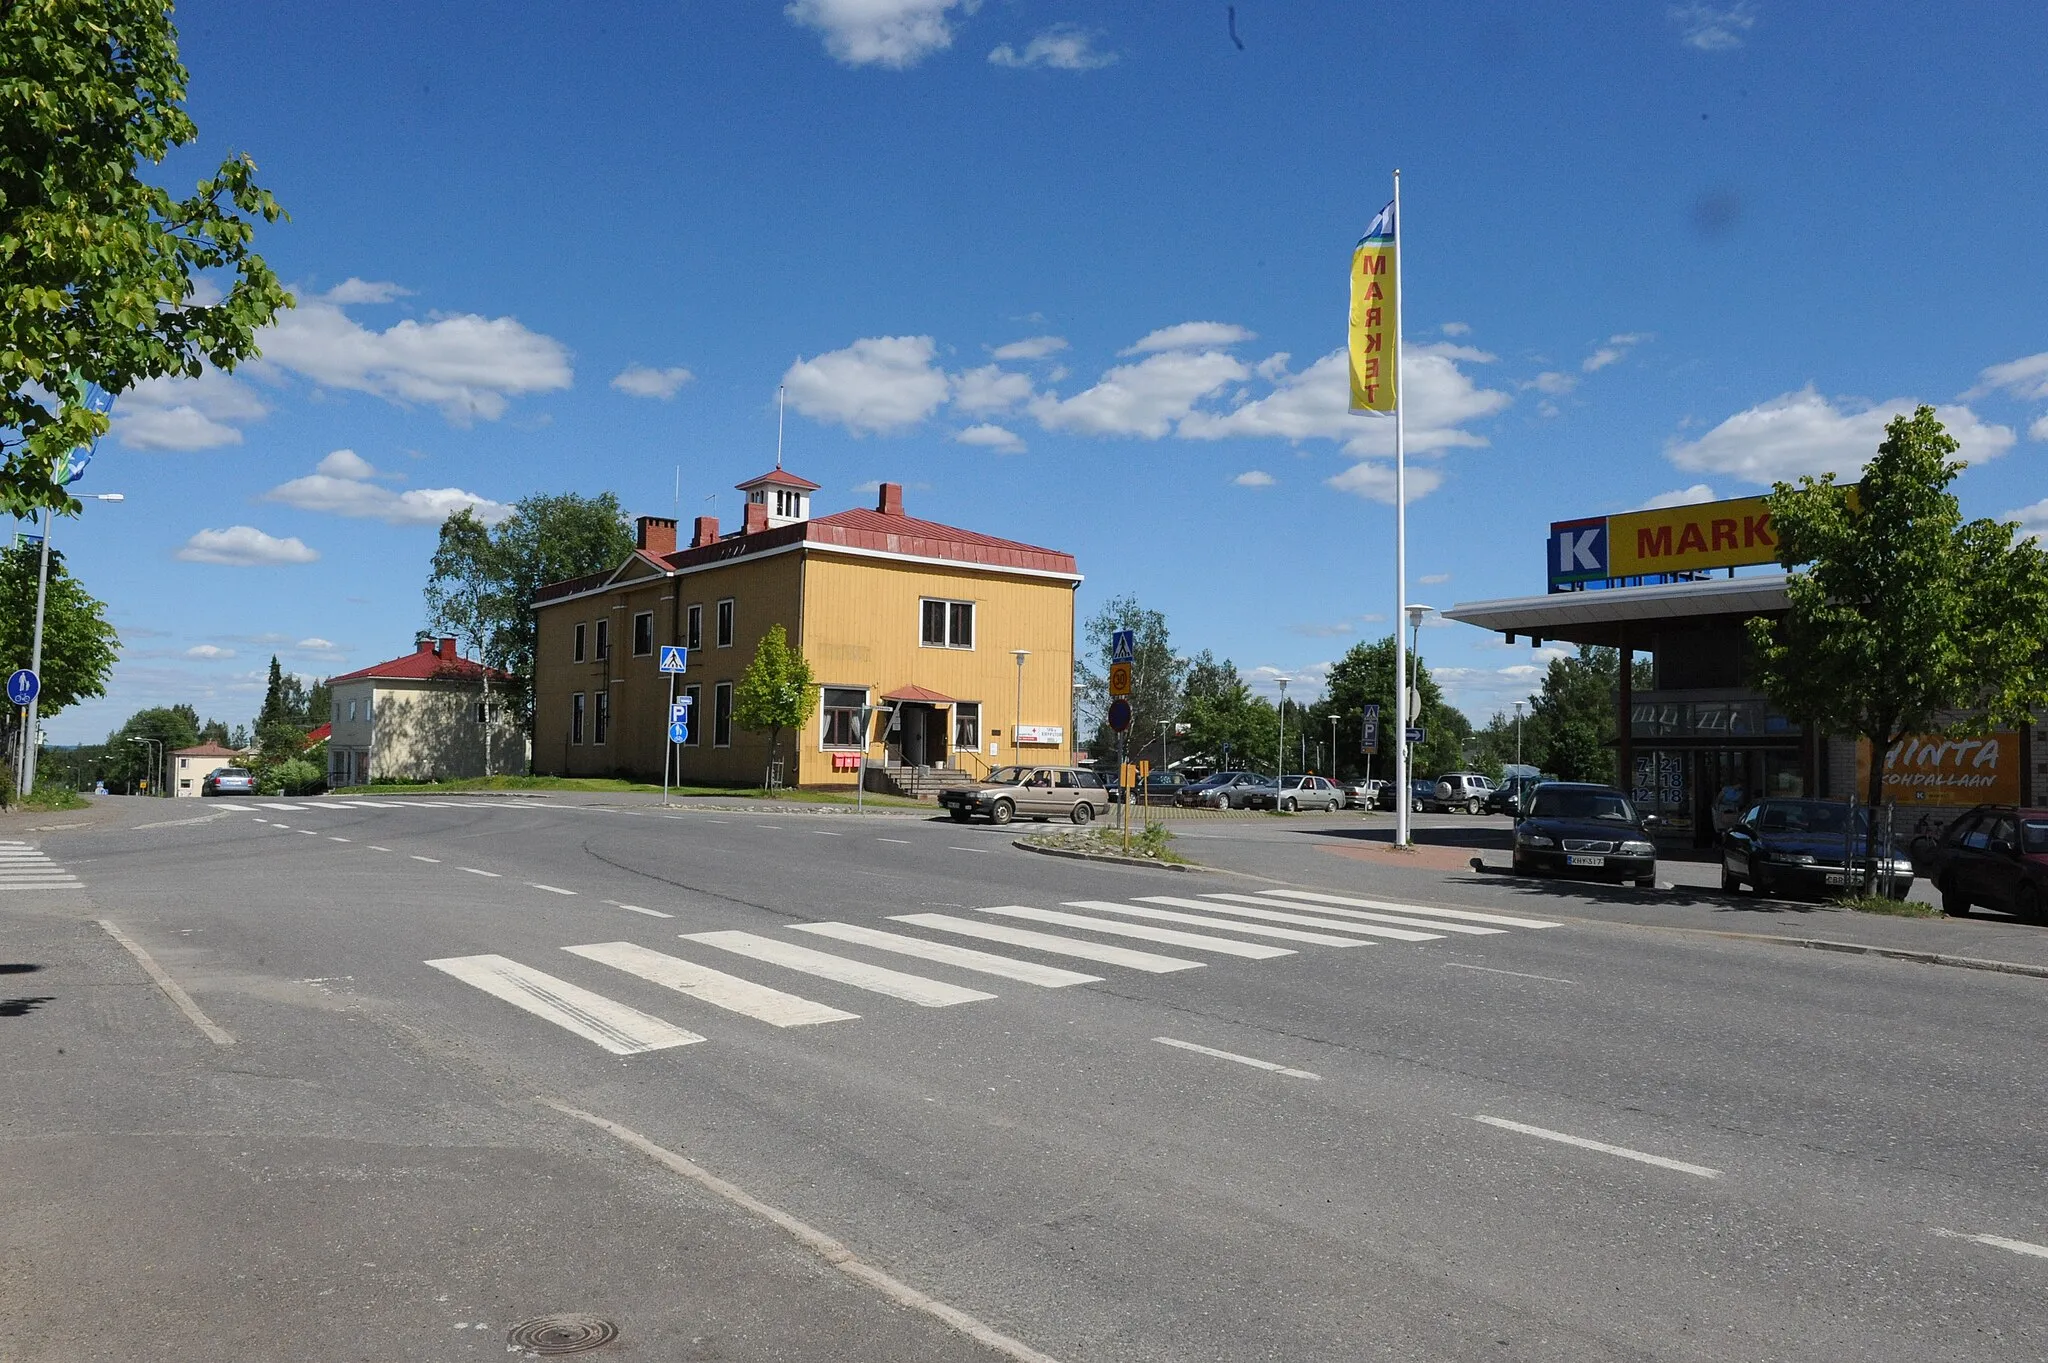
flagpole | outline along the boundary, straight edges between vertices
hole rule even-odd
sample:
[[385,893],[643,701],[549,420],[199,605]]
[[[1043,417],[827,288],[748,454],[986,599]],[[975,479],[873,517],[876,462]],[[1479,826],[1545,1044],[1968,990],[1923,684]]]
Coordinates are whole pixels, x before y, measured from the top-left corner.
[[1402,624],[1406,616],[1405,423],[1405,398],[1408,378],[1403,361],[1404,345],[1402,271],[1406,232],[1400,209],[1400,170],[1393,172],[1394,252],[1393,282],[1395,323],[1394,370],[1397,382],[1395,410],[1395,486],[1396,526],[1395,547],[1396,609],[1393,618],[1394,656],[1394,686],[1398,724],[1395,770],[1396,847],[1411,846],[1410,810],[1412,801],[1411,748],[1406,735],[1412,721],[1406,683],[1407,663]]

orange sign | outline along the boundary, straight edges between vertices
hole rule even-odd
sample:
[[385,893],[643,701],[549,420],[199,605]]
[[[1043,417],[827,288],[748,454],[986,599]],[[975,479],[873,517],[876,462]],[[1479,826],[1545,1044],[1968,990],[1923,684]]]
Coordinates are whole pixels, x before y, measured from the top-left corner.
[[1114,662],[1110,665],[1108,681],[1108,692],[1113,697],[1125,697],[1131,695],[1133,676],[1133,664],[1126,662]]
[[[1905,806],[1967,807],[1982,803],[2017,803],[2020,798],[2020,738],[2016,732],[2002,731],[1978,737],[1910,736],[1895,744],[1886,757],[1881,790],[1884,798]],[[1858,744],[1858,796],[1867,791],[1871,745],[1865,740]]]

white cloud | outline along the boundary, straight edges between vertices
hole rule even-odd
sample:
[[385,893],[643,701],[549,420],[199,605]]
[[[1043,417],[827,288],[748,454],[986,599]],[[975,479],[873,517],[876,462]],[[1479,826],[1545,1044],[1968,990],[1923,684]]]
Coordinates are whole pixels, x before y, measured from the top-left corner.
[[378,476],[376,468],[350,450],[337,450],[322,460],[317,473],[291,480],[264,493],[263,500],[353,518],[378,519],[393,525],[440,525],[449,516],[465,508],[487,524],[495,524],[512,514],[513,507],[457,488],[426,488],[398,492],[369,480]]
[[2035,420],[2029,428],[2029,438],[2034,441],[2048,442],[2048,413]]
[[996,347],[990,352],[996,360],[1037,360],[1067,349],[1069,344],[1064,338],[1051,335],[1043,335],[1023,339]]
[[672,399],[681,388],[694,380],[694,375],[689,369],[682,367],[653,368],[635,363],[629,365],[611,380],[611,387],[632,396],[665,400]]
[[957,7],[970,14],[979,6],[976,0],[869,0],[792,0],[783,11],[791,21],[821,32],[829,55],[848,67],[875,65],[902,70],[951,45],[954,37],[947,13]]
[[322,297],[337,305],[366,304],[387,304],[413,292],[389,281],[367,281],[352,276],[341,283],[327,290]]
[[1443,335],[1453,337],[1461,337],[1470,334],[1471,328],[1468,324],[1453,321],[1442,324],[1440,329]]
[[1057,24],[1033,37],[1020,53],[1007,42],[990,51],[987,59],[991,64],[1013,68],[1046,67],[1059,70],[1082,71],[1098,69],[1118,61],[1118,54],[1097,49],[1093,45],[1097,35],[1074,24]]
[[1092,387],[1064,400],[1050,394],[1033,399],[1028,409],[1046,428],[1098,435],[1140,435],[1154,440],[1163,437],[1194,410],[1195,403],[1251,376],[1249,370],[1233,356],[1218,350],[1195,352],[1177,349],[1151,355],[1140,363],[1112,368]]
[[1965,400],[1982,397],[1996,391],[2003,391],[2025,400],[2048,400],[2048,351],[1988,367],[1981,371],[1977,385],[1960,396]]
[[1569,393],[1577,388],[1579,381],[1576,376],[1558,371],[1545,371],[1520,386],[1524,388],[1532,388],[1545,394],[1558,395]]
[[2022,535],[2030,535],[2048,539],[2048,497],[2029,506],[2017,508],[2004,513],[2002,520],[2020,522]]
[[791,402],[800,413],[819,421],[838,422],[857,434],[901,429],[923,420],[945,400],[948,390],[947,376],[933,363],[936,350],[930,336],[866,337],[845,348],[792,364],[783,377]]
[[204,529],[194,534],[174,555],[178,560],[233,566],[265,566],[309,563],[318,559],[320,554],[295,537],[277,538],[245,524],[221,530]]
[[1446,583],[1451,580],[1452,575],[1448,573],[1438,573],[1420,576],[1417,580],[1420,585],[1438,585]]
[[1597,372],[1623,359],[1638,344],[1653,338],[1648,333],[1624,333],[1610,336],[1606,344],[1594,350],[1582,363],[1582,370],[1587,373]]
[[1722,6],[1698,2],[1674,6],[1667,11],[1671,21],[1679,26],[1682,40],[1687,45],[1702,51],[1725,51],[1741,46],[1743,37],[1756,23],[1754,5],[1741,0],[1735,4]]
[[199,660],[218,660],[231,659],[237,656],[235,650],[208,644],[201,644],[185,650],[183,656],[187,658]]
[[1705,483],[1697,483],[1688,487],[1666,491],[1650,498],[1636,509],[1646,511],[1706,503],[1717,499],[1713,488]]
[[337,647],[333,642],[317,637],[311,637],[297,640],[294,646],[299,649],[313,651],[332,651]]
[[[1391,506],[1395,499],[1395,472],[1392,464],[1370,460],[1361,462],[1326,480],[1327,486]],[[1442,473],[1435,468],[1410,466],[1406,472],[1405,500],[1411,504],[1438,488],[1444,479]]]
[[437,407],[448,421],[459,426],[502,417],[510,397],[569,388],[572,377],[567,348],[553,338],[530,331],[512,317],[487,318],[476,314],[449,314],[424,322],[406,319],[381,332],[362,327],[336,303],[324,298],[307,298],[259,335],[264,364],[288,370],[323,386],[368,393],[399,404],[422,403]]
[[1256,334],[1241,326],[1218,322],[1195,321],[1170,326],[1153,331],[1120,353],[1126,357],[1163,351],[1205,349],[1225,347],[1254,339]]
[[990,413],[1009,410],[1033,395],[1033,384],[1028,376],[1004,370],[993,364],[978,367],[952,377],[953,406],[969,414]]
[[151,378],[142,381],[121,395],[113,411],[114,429],[123,444],[131,449],[192,451],[242,443],[243,435],[237,424],[258,420],[270,410],[249,386],[210,366],[196,379]]
[[1291,353],[1282,351],[1272,354],[1255,366],[1255,371],[1260,377],[1272,382],[1276,382],[1287,373],[1291,358]]
[[[1684,470],[1722,474],[1760,485],[1820,473],[1855,474],[1874,454],[1892,417],[1913,412],[1918,403],[1899,397],[1871,405],[1846,400],[1839,406],[1818,394],[1811,384],[1733,415],[1695,441],[1670,443],[1666,453],[1672,464]],[[1997,457],[2016,441],[2012,429],[1982,422],[1967,406],[1937,408],[1937,415],[1960,445],[1963,458],[1979,461]]]
[[[1196,411],[1179,423],[1178,433],[1185,438],[1277,437],[1293,441],[1326,439],[1339,442],[1346,453],[1359,457],[1392,455],[1393,423],[1349,411],[1348,363],[1344,350],[1330,352],[1300,373],[1282,376],[1271,393],[1223,413]],[[1459,367],[1459,362],[1486,363],[1495,359],[1490,353],[1463,346],[1437,345],[1410,347],[1406,358],[1406,441],[1409,454],[1437,452],[1454,447],[1484,447],[1488,440],[1463,428],[1467,423],[1498,413],[1513,402],[1508,393],[1479,387]]]
[[317,466],[317,473],[339,478],[366,479],[377,475],[374,467],[350,449],[338,449],[325,456]]
[[952,438],[959,443],[991,450],[997,453],[1012,454],[1024,452],[1026,445],[1014,432],[998,425],[983,423],[961,430]]
[[1263,488],[1273,486],[1276,480],[1269,473],[1254,469],[1239,474],[1231,480],[1236,485],[1249,488]]
[[1289,702],[1307,704],[1314,700],[1317,690],[1325,685],[1333,662],[1323,661],[1297,668],[1285,669],[1269,665],[1253,667],[1241,675],[1253,693],[1278,701],[1278,682],[1285,680],[1289,686]]

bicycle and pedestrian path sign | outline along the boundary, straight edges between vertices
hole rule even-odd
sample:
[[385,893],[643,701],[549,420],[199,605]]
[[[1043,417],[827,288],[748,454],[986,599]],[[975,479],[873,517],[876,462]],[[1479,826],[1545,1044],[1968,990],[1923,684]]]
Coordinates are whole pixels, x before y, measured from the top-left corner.
[[38,697],[40,690],[40,679],[37,673],[28,669],[19,669],[9,675],[6,685],[6,692],[9,702],[18,706],[26,706]]

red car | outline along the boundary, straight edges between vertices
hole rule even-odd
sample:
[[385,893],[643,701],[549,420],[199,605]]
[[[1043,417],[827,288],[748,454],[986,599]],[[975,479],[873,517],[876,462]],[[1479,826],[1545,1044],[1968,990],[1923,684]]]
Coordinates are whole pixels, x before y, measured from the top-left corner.
[[2009,913],[2029,922],[2048,922],[2048,810],[1989,805],[1974,808],[1950,825],[1929,853],[1928,877],[1939,891],[1944,913],[1961,916],[1978,907]]

